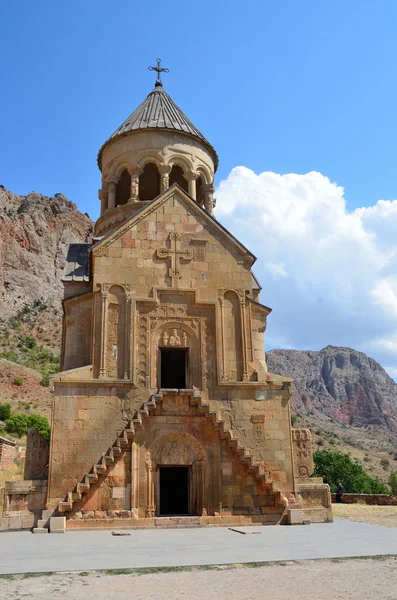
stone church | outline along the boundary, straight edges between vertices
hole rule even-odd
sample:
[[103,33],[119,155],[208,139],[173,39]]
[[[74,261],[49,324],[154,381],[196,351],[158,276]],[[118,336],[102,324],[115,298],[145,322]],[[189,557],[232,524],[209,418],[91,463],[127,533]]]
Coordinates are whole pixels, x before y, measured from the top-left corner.
[[125,526],[210,525],[301,523],[305,519],[318,522],[332,521],[329,487],[313,477],[310,431],[291,429],[290,401],[292,380],[268,372],[264,350],[266,323],[271,310],[259,300],[261,287],[252,270],[256,257],[215,218],[214,177],[219,161],[215,149],[179,108],[163,88],[158,63],[156,87],[102,146],[97,157],[102,180],[99,196],[101,207],[93,244],[71,244],[64,273],[64,306],[61,371],[54,379],[54,396],[46,510],[66,516],[67,529]]

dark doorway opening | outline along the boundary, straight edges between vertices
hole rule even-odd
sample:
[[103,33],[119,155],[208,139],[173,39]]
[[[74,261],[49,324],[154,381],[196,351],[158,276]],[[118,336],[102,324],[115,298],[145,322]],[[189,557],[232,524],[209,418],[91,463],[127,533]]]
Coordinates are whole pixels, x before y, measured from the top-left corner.
[[160,467],[160,515],[185,515],[189,514],[188,499],[189,467]]
[[161,348],[161,377],[160,388],[170,388],[185,389],[187,386],[186,380],[187,366],[187,349],[173,349],[167,348],[165,349]]

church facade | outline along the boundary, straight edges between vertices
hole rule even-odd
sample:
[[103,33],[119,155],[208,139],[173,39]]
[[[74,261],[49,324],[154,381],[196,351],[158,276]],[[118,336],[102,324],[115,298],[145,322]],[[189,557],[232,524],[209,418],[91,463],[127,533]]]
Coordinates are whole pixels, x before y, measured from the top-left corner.
[[69,249],[64,277],[64,308],[61,371],[54,379],[54,397],[46,509],[67,517],[67,528],[113,527],[115,521],[133,526],[158,526],[183,522],[189,524],[300,523],[304,518],[319,522],[332,521],[329,488],[313,477],[310,431],[291,429],[290,401],[292,380],[267,372],[263,338],[270,309],[259,301],[260,285],[252,271],[255,256],[214,218],[214,175],[219,161],[215,150],[166,93],[158,77],[155,88],[101,148],[97,161],[102,174],[100,218],[96,221],[94,244],[73,244]]

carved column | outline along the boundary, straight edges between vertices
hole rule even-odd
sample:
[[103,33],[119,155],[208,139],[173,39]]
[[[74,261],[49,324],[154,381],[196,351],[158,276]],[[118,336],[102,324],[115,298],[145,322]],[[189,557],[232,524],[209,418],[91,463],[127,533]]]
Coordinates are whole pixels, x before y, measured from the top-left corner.
[[188,192],[191,197],[196,200],[197,196],[196,187],[196,182],[199,176],[197,173],[189,172],[188,175]]
[[138,202],[139,200],[139,166],[135,166],[133,167],[132,167],[128,170],[131,177],[130,196],[130,200],[129,198],[128,203]]
[[125,312],[125,336],[124,340],[125,344],[124,353],[124,380],[128,380],[132,376],[129,376],[131,369],[129,353],[129,347],[131,336],[131,295],[130,291],[126,291]]
[[206,497],[205,473],[206,469],[206,465],[204,461],[198,461],[197,464],[196,477],[196,481],[197,513],[201,516],[207,514]]
[[221,342],[222,362],[222,366],[221,381],[226,381],[226,363],[225,346],[225,342],[224,319],[224,300],[223,296],[219,297],[220,313]]
[[242,339],[243,359],[243,381],[248,381],[248,368],[247,351],[246,328],[246,304],[245,299],[241,291],[240,300],[240,308],[241,330]]
[[169,166],[160,166],[159,171],[160,171],[161,179],[161,194],[169,188],[169,176],[171,171],[171,167]]
[[101,216],[103,215],[107,208],[108,197],[108,193],[107,190],[103,189],[99,189],[98,192],[98,198],[100,199],[101,203],[101,208],[100,212]]
[[110,179],[108,183],[108,208],[111,209],[115,208],[116,204],[116,186],[117,180],[115,179]]
[[102,292],[102,304],[101,333],[100,358],[99,379],[106,378],[106,343],[107,335],[108,301],[108,297],[107,292]]
[[147,469],[147,503],[146,516],[150,518],[150,517],[154,517],[154,511],[155,513],[154,504],[154,493],[153,470],[153,463],[149,458],[146,463]]
[[133,512],[133,516],[138,517],[139,511],[139,448],[137,443],[134,440],[131,445],[131,472],[132,476],[131,487],[131,509]]
[[214,188],[213,184],[209,184],[203,187],[205,201],[204,199],[204,206],[208,213],[212,215],[214,210],[214,197],[213,199]]

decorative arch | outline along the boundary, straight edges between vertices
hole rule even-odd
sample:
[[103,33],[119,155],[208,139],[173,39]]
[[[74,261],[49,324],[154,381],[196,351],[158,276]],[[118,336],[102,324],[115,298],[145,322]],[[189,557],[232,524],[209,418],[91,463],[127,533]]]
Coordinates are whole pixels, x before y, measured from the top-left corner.
[[204,448],[194,436],[186,432],[171,432],[154,441],[148,449],[146,456],[147,482],[147,502],[146,515],[151,517],[160,512],[160,468],[166,466],[183,466],[189,468],[189,514],[206,514],[207,500],[206,480],[207,458]]
[[144,151],[141,153],[137,154],[137,164],[138,162],[141,168],[142,168],[147,164],[151,162],[156,164],[159,169],[163,164],[163,161],[162,156],[158,153],[154,151]]
[[162,449],[167,450],[166,446],[173,454],[176,446],[181,447],[186,446],[190,451],[190,453],[183,452],[187,465],[190,465],[197,461],[206,464],[207,462],[207,457],[204,449],[201,443],[192,435],[187,432],[171,432],[156,439],[148,449],[148,460],[152,461],[153,468],[160,464],[186,464],[180,462],[174,463],[169,463],[169,457],[167,463],[163,463],[157,462],[156,458],[165,458],[165,452],[161,452]]
[[118,285],[114,285],[109,288],[107,299],[107,303],[106,344],[105,348],[107,377],[117,379],[121,379],[124,377],[126,361],[125,349],[126,343],[126,294],[124,288]]
[[178,154],[174,154],[167,158],[167,163],[172,169],[173,165],[181,167],[184,172],[187,173],[193,171],[194,171],[194,164],[185,157]]
[[[159,326],[152,332],[150,346],[150,371],[151,375],[150,379],[152,388],[161,388],[160,375],[161,363],[160,348],[164,348],[165,346],[186,348],[188,352],[187,383],[188,388],[202,388],[201,365],[201,348],[198,333],[189,325],[180,321],[167,321]],[[170,343],[175,330],[180,340],[174,344]],[[168,335],[168,342],[164,344],[163,334]]]
[[212,178],[210,173],[206,168],[202,166],[198,166],[196,170],[198,175],[202,177],[204,186],[209,184],[212,183]]
[[111,173],[111,175],[117,178],[118,179],[120,178],[124,170],[130,171],[131,167],[131,162],[125,158],[123,158],[116,162],[116,163],[113,167]]
[[243,381],[244,368],[243,355],[243,349],[242,322],[240,296],[235,290],[225,290],[223,296],[222,313],[224,360],[223,378],[228,381]]

